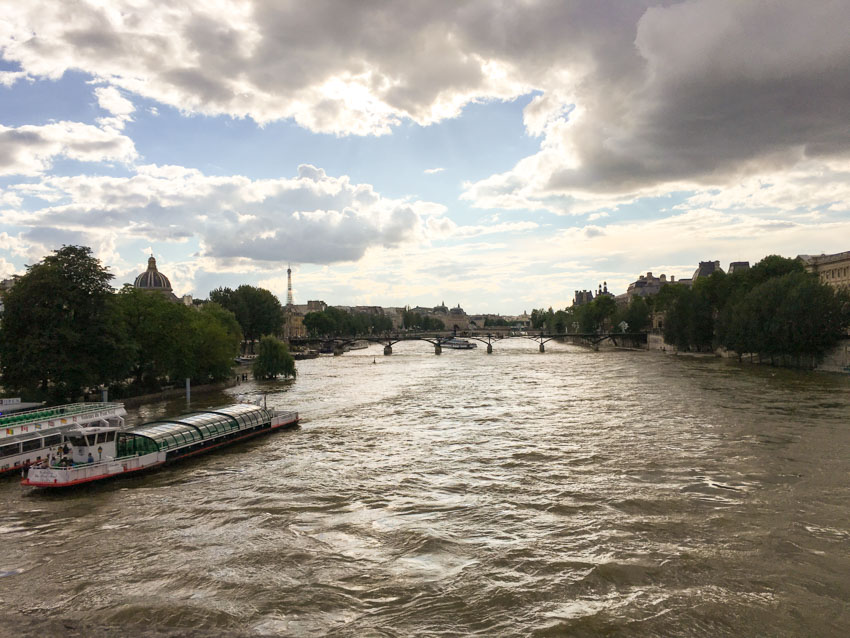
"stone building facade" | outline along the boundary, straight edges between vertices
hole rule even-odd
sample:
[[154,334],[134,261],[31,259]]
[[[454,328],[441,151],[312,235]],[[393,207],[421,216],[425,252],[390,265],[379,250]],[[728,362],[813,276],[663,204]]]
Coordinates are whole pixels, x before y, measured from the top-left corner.
[[850,251],[828,255],[824,254],[815,256],[809,255],[800,255],[796,258],[803,262],[808,272],[816,273],[819,277],[820,281],[838,289],[850,290]]

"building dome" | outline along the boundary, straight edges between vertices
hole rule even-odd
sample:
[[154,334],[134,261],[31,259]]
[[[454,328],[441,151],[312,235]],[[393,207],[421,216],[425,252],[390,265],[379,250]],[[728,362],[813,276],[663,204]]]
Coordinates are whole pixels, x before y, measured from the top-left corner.
[[171,293],[172,289],[169,279],[157,270],[155,257],[151,256],[148,261],[148,269],[137,277],[134,283],[134,287],[149,290],[154,290]]

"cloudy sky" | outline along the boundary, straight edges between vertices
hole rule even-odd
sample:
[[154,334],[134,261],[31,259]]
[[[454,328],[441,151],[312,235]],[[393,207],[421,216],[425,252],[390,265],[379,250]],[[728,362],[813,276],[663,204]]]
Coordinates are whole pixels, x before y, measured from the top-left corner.
[[206,297],[212,288],[250,283],[268,288],[285,300],[287,264],[292,263],[296,303],[318,298],[337,305],[461,305],[469,312],[517,313],[537,307],[569,306],[575,289],[594,288],[603,281],[617,294],[642,271],[689,277],[699,260],[756,261],[767,255],[850,251],[850,5],[844,0],[694,0],[685,2],[497,0],[359,1],[210,0],[178,2],[147,0],[0,0],[0,276],[10,276],[64,244],[87,244],[116,276],[115,286],[134,280],[152,251],[177,293]]

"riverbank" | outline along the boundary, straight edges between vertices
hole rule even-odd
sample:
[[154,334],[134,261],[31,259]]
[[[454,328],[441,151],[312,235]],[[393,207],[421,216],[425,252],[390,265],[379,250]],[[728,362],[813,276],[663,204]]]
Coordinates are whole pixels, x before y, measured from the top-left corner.
[[[127,407],[134,407],[148,403],[152,403],[184,396],[186,391],[185,388],[172,388],[149,394],[123,398],[115,400],[121,402]],[[233,378],[219,383],[191,386],[190,390],[192,395],[209,393],[223,390],[237,385],[241,382]]]
[[[821,361],[811,366],[788,366],[809,369],[820,372],[826,372],[842,374],[850,374],[850,338],[843,338],[831,349],[827,351]],[[724,349],[719,349],[712,353],[680,353],[675,345],[668,344],[663,341],[662,334],[649,334],[647,340],[647,349],[651,351],[658,351],[670,354],[674,354],[698,356],[710,356],[738,359],[738,354]],[[771,365],[769,361],[762,360],[746,354],[740,361],[761,365]]]

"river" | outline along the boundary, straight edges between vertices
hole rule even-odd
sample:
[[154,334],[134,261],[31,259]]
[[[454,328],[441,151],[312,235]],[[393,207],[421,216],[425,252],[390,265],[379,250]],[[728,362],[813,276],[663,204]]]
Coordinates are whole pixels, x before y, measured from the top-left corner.
[[[378,347],[298,363],[297,382],[245,383],[219,395],[195,397],[193,409],[265,396],[270,406],[300,410],[302,426],[150,473],[57,495],[25,490],[13,479],[0,480],[0,633],[126,636],[381,636],[846,636],[850,628],[850,377],[736,364],[731,361],[632,351],[595,352],[550,341],[544,355],[531,340],[497,342],[494,353],[446,350],[438,357],[425,342],[399,343],[388,357]],[[128,415],[131,423],[187,411],[185,400],[145,406]]]

